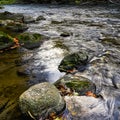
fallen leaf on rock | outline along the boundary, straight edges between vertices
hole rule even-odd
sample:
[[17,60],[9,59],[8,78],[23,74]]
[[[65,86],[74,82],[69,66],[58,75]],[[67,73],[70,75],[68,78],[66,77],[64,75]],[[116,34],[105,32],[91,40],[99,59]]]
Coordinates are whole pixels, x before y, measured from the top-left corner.
[[60,84],[60,85],[57,86],[57,87],[59,90],[62,96],[71,95],[73,95],[73,90],[69,89],[71,88],[66,88],[65,86]]
[[86,92],[86,96],[96,97],[94,98],[98,97],[93,93],[91,91],[87,91],[89,92]]

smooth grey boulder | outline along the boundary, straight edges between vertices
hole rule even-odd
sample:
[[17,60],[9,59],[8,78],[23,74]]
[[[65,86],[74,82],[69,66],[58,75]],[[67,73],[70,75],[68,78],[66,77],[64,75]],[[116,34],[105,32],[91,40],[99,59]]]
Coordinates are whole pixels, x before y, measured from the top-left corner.
[[65,103],[63,99],[60,95],[56,87],[53,85],[47,82],[43,82],[45,83],[42,83],[35,85],[31,87],[26,91],[19,97],[19,103],[22,113],[27,114],[28,114],[34,118],[36,119],[40,119],[40,118],[44,119],[48,117],[51,113],[53,113],[57,114],[63,111],[65,106]]

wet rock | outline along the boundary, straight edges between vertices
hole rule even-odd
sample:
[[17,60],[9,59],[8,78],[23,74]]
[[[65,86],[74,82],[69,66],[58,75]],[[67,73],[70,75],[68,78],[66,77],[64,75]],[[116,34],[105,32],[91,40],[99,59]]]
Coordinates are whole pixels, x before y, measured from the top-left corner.
[[89,117],[89,120],[99,120],[107,118],[109,115],[107,114],[109,114],[107,110],[108,109],[105,109],[107,106],[103,100],[97,98],[85,96],[66,96],[65,99],[68,110],[68,116],[72,117],[71,118],[71,119],[76,120],[88,120]]
[[0,50],[4,50],[10,48],[12,45],[13,47],[14,41],[13,43],[13,38],[7,34],[3,32],[0,31]]
[[6,27],[8,29],[11,31],[16,32],[22,32],[28,29],[27,25],[22,23],[16,22],[10,22],[12,23],[8,23]]
[[71,90],[77,93],[79,94],[77,95],[86,95],[87,92],[90,91],[93,93],[95,93],[96,89],[95,83],[94,85],[89,79],[88,79],[84,77],[80,76],[78,77],[73,75],[67,74],[69,75],[66,75],[54,83],[54,84],[58,89],[62,86],[64,86],[65,89],[68,90],[70,89]]
[[74,70],[72,69],[77,68],[81,66],[85,66],[87,64],[88,60],[88,56],[85,52],[81,51],[74,53],[68,55],[64,57],[60,64],[58,68],[60,72],[68,72],[70,70]]
[[63,22],[64,21],[53,20],[52,19],[51,24],[62,24]]
[[42,16],[38,16],[36,19],[36,21],[45,20],[46,20],[46,18]]
[[0,19],[3,20],[12,20],[21,22],[22,21],[24,16],[21,14],[17,13],[13,13],[6,11],[2,13],[0,13]]
[[62,37],[69,37],[70,35],[70,33],[66,32],[62,33],[59,35]]
[[22,76],[28,76],[29,74],[29,72],[25,69],[29,66],[26,65],[24,65],[20,67],[17,71],[17,75]]
[[37,119],[37,120],[41,117],[43,117],[43,119],[44,119],[50,115],[52,113],[58,114],[60,112],[64,109],[65,105],[63,98],[61,97],[58,91],[55,86],[49,83],[45,82],[43,83],[42,83],[35,85],[31,87],[20,96],[19,100],[19,104],[22,111],[22,113],[31,115],[32,117]]
[[36,33],[23,33],[19,35],[16,37],[20,40],[19,41],[22,45],[24,47],[28,49],[32,49],[37,48],[40,46],[44,39],[45,41],[46,37],[40,34]]
[[54,40],[55,46],[55,47],[63,49],[69,51],[69,49],[62,41],[58,40],[57,40],[55,42]]
[[29,16],[24,16],[23,18],[23,22],[27,24],[30,23],[34,23],[35,21],[35,19],[33,17]]

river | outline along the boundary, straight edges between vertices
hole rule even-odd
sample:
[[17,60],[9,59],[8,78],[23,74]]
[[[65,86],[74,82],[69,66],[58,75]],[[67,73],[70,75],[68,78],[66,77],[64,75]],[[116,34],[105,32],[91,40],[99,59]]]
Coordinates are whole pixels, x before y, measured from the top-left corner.
[[[9,93],[18,97],[17,94],[19,95],[26,89],[30,86],[44,81],[54,82],[64,75],[64,73],[60,73],[58,69],[60,62],[67,53],[77,52],[78,51],[83,50],[87,51],[90,55],[94,55],[93,59],[90,62],[86,70],[85,71],[76,73],[78,75],[84,76],[88,78],[96,84],[98,94],[100,94],[106,102],[107,106],[106,106],[109,116],[104,120],[120,120],[120,110],[119,112],[120,104],[120,11],[119,6],[112,5],[90,6],[72,6],[64,5],[60,6],[54,5],[42,5],[31,4],[27,5],[5,5],[5,7],[2,11],[1,9],[0,12],[7,11],[15,13],[22,13],[26,15],[31,16],[35,19],[40,15],[46,19],[35,22],[37,23],[32,23],[28,24],[29,29],[26,31],[39,33],[49,37],[50,39],[45,41],[40,48],[34,50],[28,51],[23,55],[22,54],[22,59],[30,59],[27,70],[29,74],[29,78],[23,78],[16,76],[16,72],[15,74],[16,67],[10,63],[14,61],[8,61],[10,56],[7,58],[3,56],[0,56],[2,68],[1,66],[0,71],[0,80],[1,84],[0,87],[4,92],[8,92],[11,88],[15,82],[16,87],[20,85],[20,92],[18,93],[16,92],[16,88]],[[59,47],[55,47],[55,42],[60,41],[67,47],[63,49]],[[69,33],[70,36],[66,37],[62,37],[60,33]],[[5,66],[13,72],[8,71],[3,74]],[[12,55],[11,59],[13,60],[17,57]],[[5,58],[8,59],[5,63]],[[6,94],[4,93],[0,91],[1,94]],[[14,118],[9,119],[14,120]],[[6,75],[11,74],[8,76]]]

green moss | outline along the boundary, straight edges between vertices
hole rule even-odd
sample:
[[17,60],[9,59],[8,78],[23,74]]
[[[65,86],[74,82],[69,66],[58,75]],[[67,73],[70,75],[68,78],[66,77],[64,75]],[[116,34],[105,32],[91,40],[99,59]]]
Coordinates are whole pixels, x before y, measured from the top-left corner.
[[13,42],[13,38],[7,34],[1,31],[0,32],[0,49],[5,49],[3,48],[9,47],[9,44],[10,46]]
[[16,0],[0,0],[0,4],[12,4],[16,2]]
[[58,40],[59,41],[53,41],[55,42],[55,46],[53,47],[55,47],[67,50],[68,52],[69,50],[69,48],[65,45],[64,45],[62,41]]
[[24,33],[17,36],[17,38],[21,41],[26,42],[30,41],[28,42],[36,42],[41,40],[42,36],[40,34],[34,33]]
[[24,45],[22,46],[28,49],[32,49],[37,48],[42,44],[43,40],[45,40],[45,36],[44,36],[40,34],[34,33],[23,33],[17,36],[17,37],[20,43]]
[[81,89],[89,87],[90,83],[91,82],[86,81],[82,81],[74,80],[70,82],[68,82],[67,81],[66,86],[73,89],[81,90]]
[[79,65],[79,67],[84,65],[85,66],[88,62],[88,57],[86,53],[81,51],[74,53],[68,55],[64,57],[60,64],[58,68],[61,72],[67,72],[67,70],[72,70],[73,68],[77,68]]
[[7,41],[11,41],[12,43],[13,39],[10,35],[9,35],[1,31],[0,32],[0,40],[4,42]]
[[14,37],[18,35],[18,33],[14,32],[12,32],[4,27],[3,25],[1,28],[0,26],[0,31],[4,31],[3,32],[8,34],[12,37]]

